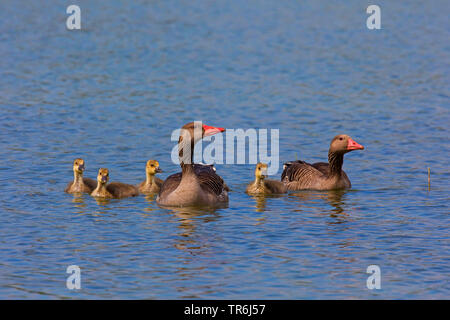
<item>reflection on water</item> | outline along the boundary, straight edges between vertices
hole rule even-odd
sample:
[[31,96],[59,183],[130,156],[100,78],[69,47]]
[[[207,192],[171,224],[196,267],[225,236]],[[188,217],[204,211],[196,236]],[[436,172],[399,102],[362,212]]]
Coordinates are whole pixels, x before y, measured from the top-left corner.
[[289,194],[290,196],[295,198],[299,203],[304,204],[312,201],[321,200],[326,202],[333,207],[332,208],[329,213],[331,217],[336,217],[342,215],[346,215],[345,210],[346,205],[345,202],[345,196],[348,191],[344,190],[331,190],[329,191],[295,191]]
[[[82,10],[89,12],[91,32],[71,32],[53,19],[61,15],[61,6],[52,1],[41,1],[39,6],[20,5],[20,1],[2,1],[0,13],[0,140],[5,151],[0,158],[0,264],[0,298],[138,298],[172,299],[190,297],[228,299],[372,298],[419,299],[448,298],[449,289],[441,284],[448,271],[448,199],[449,181],[447,144],[449,134],[448,74],[443,66],[448,59],[448,1],[419,2],[384,1],[384,10],[396,13],[398,19],[389,21],[389,32],[366,30],[362,0],[348,0],[326,11],[329,1],[252,2],[233,0],[210,2],[136,1],[84,1]],[[228,128],[279,129],[280,176],[283,162],[297,158],[312,162],[325,161],[330,139],[338,133],[349,134],[368,147],[365,151],[345,157],[344,169],[355,187],[349,191],[317,192],[305,191],[276,196],[248,196],[244,187],[254,176],[254,165],[217,165],[217,171],[231,189],[229,206],[215,209],[160,208],[152,195],[119,200],[96,199],[86,194],[70,196],[62,191],[73,177],[70,169],[76,156],[86,160],[85,177],[96,178],[98,168],[109,167],[117,181],[134,184],[143,181],[143,163],[154,158],[166,169],[161,178],[180,170],[170,159],[175,142],[170,139],[172,131],[193,120]],[[386,288],[375,293],[365,287],[367,265],[380,264]],[[78,264],[83,271],[82,290],[70,293],[63,281],[67,265]],[[433,188],[427,190],[426,167],[431,167]],[[24,24],[28,17],[38,17],[30,24]],[[410,157],[419,144],[423,148]]]
[[97,205],[102,206],[107,206],[111,201],[111,199],[102,197],[94,197],[95,201],[96,201]]
[[266,194],[252,194],[248,196],[255,201],[256,205],[256,212],[265,212],[266,210],[267,203],[268,199],[280,198],[285,196],[286,195],[282,195],[272,194],[274,195]]

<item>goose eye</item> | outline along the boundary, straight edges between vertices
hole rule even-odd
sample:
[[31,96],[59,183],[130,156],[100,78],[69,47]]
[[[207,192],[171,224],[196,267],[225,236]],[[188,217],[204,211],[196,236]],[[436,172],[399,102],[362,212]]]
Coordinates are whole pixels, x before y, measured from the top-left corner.
[[338,139],[342,141],[343,139],[343,137],[341,137]]

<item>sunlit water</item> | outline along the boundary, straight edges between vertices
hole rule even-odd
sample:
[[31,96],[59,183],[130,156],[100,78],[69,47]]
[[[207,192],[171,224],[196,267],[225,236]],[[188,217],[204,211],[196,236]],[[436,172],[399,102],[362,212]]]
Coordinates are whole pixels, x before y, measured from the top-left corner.
[[[449,298],[449,88],[449,1],[376,1],[382,10],[382,29],[371,31],[366,28],[366,1],[188,1],[77,1],[82,11],[82,31],[66,31],[66,5],[60,1],[1,1],[0,6],[0,237],[0,298],[102,298],[261,298],[265,299],[368,298]],[[227,128],[280,129],[280,168],[284,161],[302,159],[311,162],[326,160],[329,142],[336,133],[347,133],[367,149],[346,155],[344,167],[354,187],[346,192],[298,192],[276,197],[256,198],[244,194],[246,184],[252,179],[254,165],[216,165],[217,171],[231,188],[229,207],[215,210],[163,209],[144,196],[98,204],[91,196],[75,197],[62,191],[72,176],[72,160],[83,156],[87,165],[86,176],[95,177],[98,167],[109,167],[112,180],[134,183],[142,181],[146,159],[157,159],[165,172],[161,178],[180,169],[169,159],[174,143],[170,139],[171,132],[192,119]],[[80,265],[82,290],[66,289],[67,266]],[[367,267],[374,264],[381,267],[381,290],[366,289]],[[427,167],[431,167],[431,191],[427,185]]]

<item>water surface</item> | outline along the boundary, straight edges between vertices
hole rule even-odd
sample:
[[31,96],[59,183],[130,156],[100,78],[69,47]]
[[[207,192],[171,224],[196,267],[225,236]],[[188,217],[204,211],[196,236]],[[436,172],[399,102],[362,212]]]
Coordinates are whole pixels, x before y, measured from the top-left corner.
[[[366,1],[232,1],[78,1],[82,14],[82,31],[67,31],[65,25],[65,5],[58,1],[1,1],[0,6],[0,246],[0,299],[130,298],[147,299],[237,299],[244,298],[267,299],[382,299],[433,299],[449,297],[449,106],[449,1],[377,1],[382,10],[382,30],[371,31],[366,28]],[[250,197],[244,193],[246,184],[252,179],[254,165],[217,165],[217,171],[231,188],[229,207],[216,210],[182,209],[160,209],[151,196],[98,203],[88,195],[77,197],[63,193],[66,183],[72,179],[71,163],[76,156],[86,159],[86,175],[94,178],[99,167],[109,167],[112,180],[134,183],[142,181],[146,159],[157,159],[165,172],[162,177],[180,170],[169,158],[174,144],[170,139],[171,132],[192,119],[227,128],[270,128],[280,129],[280,163],[297,158],[312,162],[326,160],[329,141],[337,133],[347,133],[367,149],[346,155],[344,166],[354,188],[341,192],[298,192],[275,197]],[[82,273],[82,290],[73,291],[66,289],[66,267],[78,264]],[[379,264],[382,274],[382,290],[366,289],[366,267]],[[427,166],[432,169],[431,191],[427,185]]]

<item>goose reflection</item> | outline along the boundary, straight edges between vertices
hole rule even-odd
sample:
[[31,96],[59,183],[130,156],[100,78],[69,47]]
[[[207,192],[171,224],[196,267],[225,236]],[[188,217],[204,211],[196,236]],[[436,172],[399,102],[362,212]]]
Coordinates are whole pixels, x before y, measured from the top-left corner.
[[343,190],[331,190],[329,191],[301,191],[290,193],[290,196],[293,197],[303,204],[310,201],[317,200],[323,200],[330,204],[333,208],[331,209],[329,213],[331,217],[336,217],[349,216],[344,210],[346,206],[345,201],[345,194],[349,191]]
[[182,208],[173,208],[169,209],[169,213],[176,217],[179,231],[178,236],[180,237],[175,237],[176,241],[174,245],[176,248],[194,254],[202,253],[208,246],[208,242],[201,238],[201,241],[197,240],[200,236],[196,230],[199,225],[215,221],[220,217],[216,208],[194,207],[186,207]]

